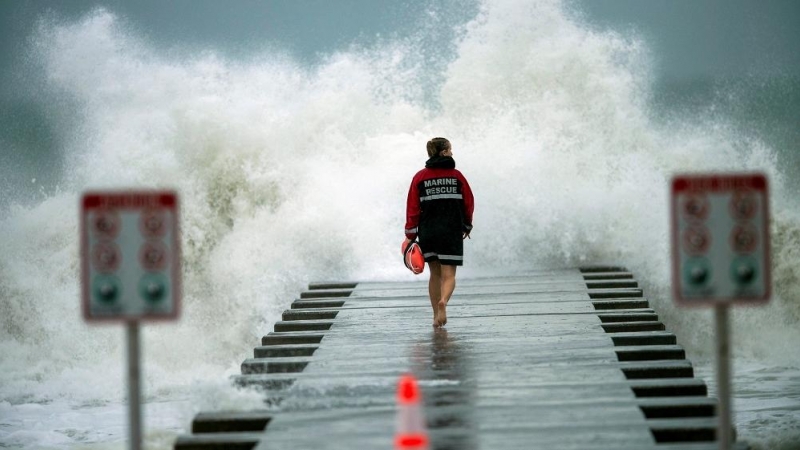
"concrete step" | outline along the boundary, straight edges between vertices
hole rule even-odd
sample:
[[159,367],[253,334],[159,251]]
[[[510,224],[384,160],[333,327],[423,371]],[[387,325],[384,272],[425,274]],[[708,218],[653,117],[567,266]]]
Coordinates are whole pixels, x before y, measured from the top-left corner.
[[643,296],[643,291],[640,289],[598,289],[594,290],[590,290],[588,294],[591,299],[600,299],[623,298],[635,298]]
[[630,288],[638,288],[638,282],[632,279],[628,280],[587,280],[585,283],[588,289],[607,289]]
[[626,309],[649,308],[649,302],[645,299],[615,299],[613,300],[597,300],[591,302],[596,310],[607,310]]
[[624,272],[628,272],[627,269],[621,266],[609,265],[595,265],[591,266],[583,266],[578,269],[582,274],[593,273],[603,273]]
[[657,443],[694,442],[712,442],[716,440],[717,418],[679,418],[677,419],[650,419],[646,421]]
[[231,377],[231,382],[236,386],[246,388],[256,388],[265,391],[280,391],[290,388],[295,382],[297,377],[275,377],[279,374],[245,374],[241,375],[235,375]]
[[617,323],[624,322],[628,323],[633,322],[646,322],[650,321],[654,322],[658,321],[658,315],[654,313],[640,312],[637,310],[626,312],[615,312],[611,313],[605,312],[598,312],[597,314],[602,323]]
[[[598,311],[588,302],[538,303],[534,305],[515,303],[506,304],[498,303],[479,304],[463,302],[455,298],[448,306],[448,316],[464,318],[469,317],[555,315],[563,316],[576,314],[598,316],[608,322],[621,321],[626,321],[642,315],[637,321],[648,321],[658,317],[652,308],[611,309]],[[284,310],[284,318],[291,320],[332,320],[344,311],[349,317],[355,314],[362,314],[361,319],[381,320],[384,315],[389,314],[406,313],[410,316],[421,311],[427,314],[431,309],[429,301],[421,302],[404,301],[396,304],[375,305],[371,307],[354,304],[349,304],[343,307],[319,308],[312,310]],[[309,319],[312,317],[328,317],[321,319]],[[391,308],[396,311],[384,311]]]
[[[610,357],[607,350],[602,348],[594,349],[585,349],[573,349],[568,358],[559,358],[550,354],[542,355],[537,351],[532,351],[530,356],[520,355],[510,358],[505,354],[492,355],[498,364],[516,363],[520,368],[533,376],[545,377],[561,367],[571,367],[569,375],[579,379],[587,374],[609,372],[620,369],[627,379],[668,378],[689,378],[693,376],[692,364],[686,360],[616,361]],[[407,363],[407,356],[400,351],[395,354],[360,355],[349,359],[342,359],[337,355],[302,357],[251,358],[244,361],[241,366],[243,374],[302,372],[311,362],[315,371],[341,374],[347,377],[357,376],[364,368],[379,362],[388,371],[393,371],[399,377]],[[558,355],[560,351],[554,349],[553,354]],[[444,369],[438,371],[440,376],[444,374]]]
[[[655,448],[658,450],[719,450],[719,444],[715,442],[709,442],[707,443],[679,443],[665,444],[659,443]],[[731,445],[731,450],[751,450],[751,448],[746,442],[738,442]]]
[[306,331],[322,331],[329,330],[334,322],[328,321],[306,320],[295,320],[293,321],[280,321],[275,323],[274,328],[275,332]]
[[648,361],[620,362],[620,367],[627,379],[645,379],[668,378],[692,378],[694,375],[693,368],[690,362],[685,360],[680,360],[674,361],[667,360],[663,361]]
[[326,290],[337,289],[342,290],[347,289],[352,290],[357,287],[358,283],[356,282],[350,282],[322,281],[320,282],[313,282],[309,283],[309,290]]
[[282,320],[285,321],[308,320],[334,320],[338,313],[338,310],[308,310],[290,309],[284,311],[282,315]]
[[[623,350],[629,346],[614,347],[609,334],[596,333],[572,336],[565,340],[563,335],[541,335],[521,349],[513,343],[507,342],[496,336],[477,334],[458,342],[458,345],[469,345],[472,349],[471,354],[492,362],[538,361],[548,357],[554,358],[554,362],[561,361],[565,355],[572,354],[580,361],[589,361],[594,360],[618,362],[616,350]],[[385,336],[366,332],[352,339],[338,339],[336,350],[321,344],[312,359],[319,362],[349,366],[356,360],[368,363],[375,359],[386,359],[387,364],[396,360],[407,365],[410,361],[410,353],[403,347],[414,343],[411,337],[405,338],[399,337],[395,340]],[[324,339],[328,340],[346,334],[339,330],[336,334],[333,329]],[[431,346],[418,343],[420,351],[431,351]],[[507,353],[516,348],[514,355]],[[315,346],[315,342],[305,346]]]
[[291,305],[291,309],[299,309],[322,308],[337,308],[343,306],[346,302],[343,300],[295,300]]
[[[504,292],[497,292],[499,286],[481,286],[470,289],[456,289],[453,299],[460,298],[470,302],[477,300],[485,302],[528,303],[539,301],[586,301],[588,291],[584,282],[565,282],[560,283],[524,285],[520,284],[512,285],[502,288]],[[418,289],[394,290],[384,293],[380,291],[355,291],[350,297],[346,297],[347,302],[365,302],[369,303],[398,301],[410,298],[416,298],[423,300],[429,298],[427,287]]]
[[686,355],[684,349],[677,345],[646,345],[642,346],[634,346],[618,347],[614,349],[620,361],[642,361],[665,360],[681,360],[686,359]]
[[262,345],[279,345],[302,344],[317,344],[321,342],[325,335],[322,333],[312,331],[312,332],[301,331],[299,332],[271,332],[267,335],[262,337]]
[[[582,293],[584,298],[587,291],[586,279],[573,275],[557,278],[546,277],[542,278],[519,278],[511,280],[507,279],[473,280],[459,278],[456,295],[465,295],[470,297],[503,296],[510,294],[546,294],[547,299],[569,293]],[[352,292],[348,299],[358,299],[366,297],[373,299],[385,299],[409,297],[427,297],[427,283],[386,283],[384,284],[363,284]],[[619,290],[630,291],[628,287]]]
[[[579,393],[585,397],[592,392],[610,392],[621,387],[632,391],[636,398],[647,399],[682,397],[707,397],[707,387],[703,379],[691,378],[662,378],[660,379],[638,379],[590,382],[540,382],[508,383],[508,389],[533,390],[544,390],[548,392],[558,392]],[[340,374],[333,376],[328,373],[282,373],[237,375],[232,377],[232,381],[238,386],[249,387],[256,387],[267,390],[280,390],[289,387],[299,378],[312,385],[318,382],[324,385],[336,385],[338,380],[345,383],[376,385],[390,385],[398,379],[398,373],[393,370],[379,372],[372,370],[350,375]]]
[[297,344],[285,344],[281,345],[271,345],[255,347],[254,350],[254,357],[257,358],[282,357],[305,357],[312,356],[319,347],[319,345]]
[[664,378],[660,379],[630,379],[630,387],[636,397],[641,398],[672,397],[707,396],[707,387],[705,383],[702,379],[692,378]]
[[633,274],[629,272],[595,272],[591,273],[587,272],[588,273],[583,273],[583,279],[589,281],[604,280],[634,279]]
[[219,433],[242,432],[259,432],[264,430],[273,416],[273,412],[267,411],[219,411],[217,412],[202,412],[197,414],[193,420],[192,425],[192,433]]
[[647,419],[677,418],[698,417],[713,417],[715,414],[717,403],[716,399],[706,397],[695,396],[691,397],[647,398],[639,398],[639,406]]
[[608,334],[615,346],[632,346],[655,345],[675,345],[677,341],[676,337],[673,333],[665,331],[645,331],[641,332],[621,332],[610,334]]
[[242,374],[277,373],[288,373],[301,372],[309,364],[310,359],[306,357],[284,357],[280,358],[254,358],[246,359],[241,365],[241,370]]
[[[568,284],[585,289],[585,280],[580,274],[573,270],[558,270],[556,271],[545,271],[519,275],[476,277],[458,277],[458,287],[470,290],[477,290],[482,292],[489,288],[504,290],[510,287],[531,286],[563,286]],[[415,281],[388,281],[360,282],[351,295],[355,297],[368,296],[384,297],[388,296],[401,295],[405,292],[418,292],[423,293],[427,291],[428,276],[414,278]]]
[[319,289],[315,290],[306,291],[302,292],[300,296],[301,299],[322,298],[329,298],[346,297],[350,296],[353,291],[352,289]]
[[665,327],[662,322],[646,321],[642,321],[640,322],[608,323],[601,324],[603,329],[606,333],[622,333],[655,331],[664,331]]
[[174,445],[174,450],[250,450],[256,447],[261,439],[265,436],[263,433],[241,432],[243,433],[206,433],[187,435],[179,435]]

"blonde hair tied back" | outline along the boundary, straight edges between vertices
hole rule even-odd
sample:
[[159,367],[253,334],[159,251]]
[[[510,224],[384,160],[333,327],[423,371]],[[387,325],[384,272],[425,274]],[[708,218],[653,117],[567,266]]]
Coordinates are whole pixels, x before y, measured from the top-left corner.
[[435,156],[446,150],[451,148],[451,144],[446,138],[440,137],[435,137],[427,142],[427,145],[426,145],[428,156],[431,157]]

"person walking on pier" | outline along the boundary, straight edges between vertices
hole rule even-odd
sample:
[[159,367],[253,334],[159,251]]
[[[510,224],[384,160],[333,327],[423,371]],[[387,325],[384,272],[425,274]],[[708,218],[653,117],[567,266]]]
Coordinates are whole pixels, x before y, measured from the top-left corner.
[[407,199],[405,235],[407,244],[418,238],[420,246],[430,270],[429,293],[433,314],[433,327],[441,327],[447,323],[446,307],[455,288],[456,267],[463,265],[463,240],[469,237],[472,227],[474,200],[471,189],[466,179],[460,171],[456,170],[451,144],[446,138],[436,137],[427,142],[427,151],[429,158],[426,162],[425,168],[416,173],[412,180]]

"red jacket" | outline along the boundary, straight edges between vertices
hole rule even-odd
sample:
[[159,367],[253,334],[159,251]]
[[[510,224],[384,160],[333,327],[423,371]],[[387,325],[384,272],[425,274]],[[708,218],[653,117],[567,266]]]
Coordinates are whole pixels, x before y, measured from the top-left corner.
[[455,169],[455,163],[452,157],[437,156],[427,160],[425,168],[421,170],[413,177],[408,194],[406,215],[405,234],[407,238],[412,240],[416,238],[421,226],[426,230],[426,234],[449,233],[461,233],[471,231],[474,202],[472,191],[466,179],[461,172]]

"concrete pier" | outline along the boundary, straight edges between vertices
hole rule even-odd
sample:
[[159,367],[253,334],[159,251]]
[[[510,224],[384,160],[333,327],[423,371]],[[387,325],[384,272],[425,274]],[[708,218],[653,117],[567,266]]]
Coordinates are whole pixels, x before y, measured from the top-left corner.
[[711,450],[715,449],[716,401],[708,397],[705,382],[694,377],[693,369],[675,336],[664,328],[632,274],[619,266],[535,272],[521,275],[460,280],[448,308],[448,323],[444,329],[434,329],[425,276],[417,282],[312,283],[248,358],[233,382],[262,389],[265,400],[264,411],[202,413],[195,418],[192,434],[177,438],[176,450],[227,448],[270,450],[293,449],[392,449],[394,443],[397,381],[403,373],[414,373],[421,386],[431,449]]

